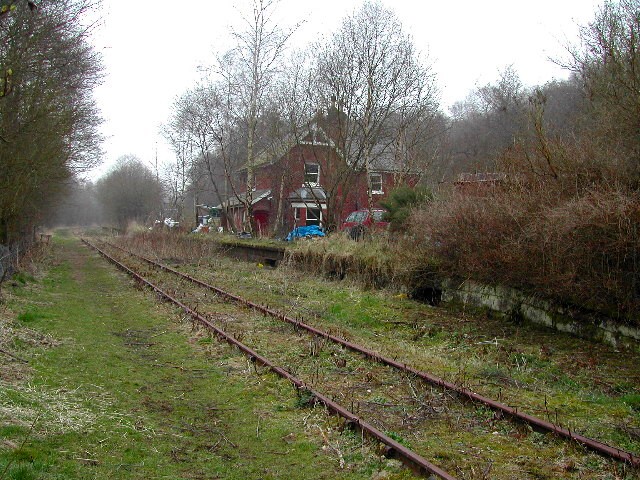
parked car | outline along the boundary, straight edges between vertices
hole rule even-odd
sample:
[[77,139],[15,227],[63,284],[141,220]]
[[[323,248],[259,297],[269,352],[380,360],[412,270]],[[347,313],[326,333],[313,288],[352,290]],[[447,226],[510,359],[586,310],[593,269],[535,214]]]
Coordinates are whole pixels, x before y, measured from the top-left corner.
[[374,209],[371,215],[368,209],[362,209],[350,213],[342,224],[340,229],[343,231],[348,231],[351,238],[358,240],[362,238],[367,230],[385,230],[389,227],[389,222],[383,220],[386,211],[381,209]]

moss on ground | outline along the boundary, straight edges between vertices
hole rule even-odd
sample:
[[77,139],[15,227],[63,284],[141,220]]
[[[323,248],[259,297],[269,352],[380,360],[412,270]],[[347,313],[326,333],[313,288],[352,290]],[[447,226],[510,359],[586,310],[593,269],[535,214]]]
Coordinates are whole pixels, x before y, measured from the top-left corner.
[[[262,268],[258,265],[216,257],[195,265],[183,264],[181,268],[232,292],[278,308],[392,357],[396,357],[425,370],[503,401],[587,435],[635,452],[640,451],[640,419],[636,399],[640,392],[640,358],[637,354],[617,352],[606,346],[592,343],[550,330],[507,322],[482,312],[436,308],[415,302],[396,292],[363,290],[351,282],[332,282],[293,269],[281,268],[274,270]],[[562,442],[543,435],[538,458],[517,460],[528,474],[521,478],[533,478],[551,470],[556,479],[602,472],[597,478],[613,478],[597,455],[587,455],[581,459],[569,450],[564,451]],[[436,436],[423,442],[410,441],[430,452],[435,451],[455,462],[464,462],[465,455],[457,456],[449,450],[465,450],[464,446],[448,445]],[[485,454],[495,453],[495,458],[508,457],[509,451],[498,451],[494,445],[488,444],[482,447]],[[636,478],[637,472],[621,470],[616,478]],[[546,467],[533,467],[540,457]],[[496,427],[497,437],[503,433]],[[492,428],[491,422],[482,428]]]
[[[78,241],[67,236],[57,239],[53,247],[55,260],[47,276],[35,285],[14,287],[8,300],[17,330],[28,328],[57,340],[46,345],[28,343],[14,345],[15,353],[29,360],[29,369],[22,381],[3,377],[0,384],[0,479],[125,478],[214,478],[237,479],[280,478],[320,479],[325,478],[368,478],[383,470],[392,478],[408,478],[406,471],[377,457],[361,445],[359,437],[334,431],[322,409],[300,409],[291,385],[269,374],[258,374],[236,351],[209,340],[208,336],[177,321],[179,313],[157,302],[153,295],[132,289],[130,282],[102,260],[81,247]],[[334,449],[344,453],[342,467]],[[2,357],[3,365],[15,360]]]

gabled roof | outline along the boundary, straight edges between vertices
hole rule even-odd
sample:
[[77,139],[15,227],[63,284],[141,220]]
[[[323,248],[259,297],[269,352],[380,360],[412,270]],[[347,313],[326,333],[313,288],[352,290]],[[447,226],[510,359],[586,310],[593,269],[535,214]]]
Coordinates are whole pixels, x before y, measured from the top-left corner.
[[[241,193],[236,196],[232,196],[226,201],[214,208],[230,207],[243,206],[247,198],[246,193]],[[271,195],[271,189],[265,190],[256,190],[252,192],[252,205]]]
[[[254,168],[260,166],[273,164],[286,155],[291,149],[297,145],[306,145],[329,146],[334,147],[334,145],[325,131],[321,127],[316,124],[308,124],[308,130],[304,135],[298,136],[292,133],[287,135],[279,142],[273,144],[257,153],[254,158]],[[247,169],[248,163],[247,161],[236,171],[242,171]]]
[[299,143],[302,144],[313,145],[334,146],[333,142],[323,128],[315,120],[308,125],[308,132],[300,139]]

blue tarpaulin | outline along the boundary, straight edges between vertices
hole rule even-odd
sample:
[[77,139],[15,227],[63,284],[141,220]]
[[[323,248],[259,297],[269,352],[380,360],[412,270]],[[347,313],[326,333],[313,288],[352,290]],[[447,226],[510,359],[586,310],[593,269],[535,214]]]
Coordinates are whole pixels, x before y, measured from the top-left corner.
[[324,237],[325,234],[320,227],[316,225],[309,226],[297,227],[290,232],[286,238],[286,241],[291,241],[296,238],[317,237]]

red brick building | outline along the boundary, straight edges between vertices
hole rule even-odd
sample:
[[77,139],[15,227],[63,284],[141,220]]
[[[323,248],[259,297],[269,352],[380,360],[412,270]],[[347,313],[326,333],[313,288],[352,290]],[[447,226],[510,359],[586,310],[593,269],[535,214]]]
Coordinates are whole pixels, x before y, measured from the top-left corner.
[[[331,134],[331,126],[336,117],[329,114],[314,119],[303,136],[296,138],[291,137],[277,149],[265,150],[257,156],[254,167],[255,185],[251,195],[256,226],[260,234],[285,233],[297,226],[319,225],[326,228],[337,228],[350,212],[368,207],[368,182],[364,169],[355,169],[348,164],[334,140],[337,136]],[[419,177],[415,174],[406,174],[395,168],[391,159],[392,155],[388,153],[384,155],[377,155],[370,169],[371,184],[374,207],[380,207],[379,203],[396,186],[403,184],[415,185]],[[236,225],[246,224],[246,182],[247,168],[239,171],[240,183],[244,187],[240,193],[223,204]]]

